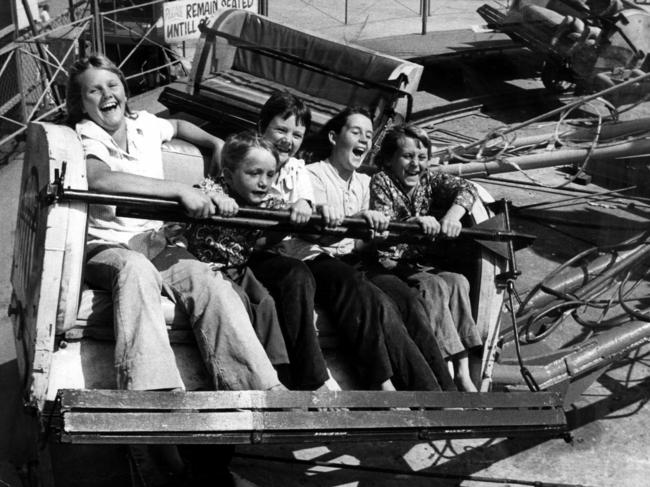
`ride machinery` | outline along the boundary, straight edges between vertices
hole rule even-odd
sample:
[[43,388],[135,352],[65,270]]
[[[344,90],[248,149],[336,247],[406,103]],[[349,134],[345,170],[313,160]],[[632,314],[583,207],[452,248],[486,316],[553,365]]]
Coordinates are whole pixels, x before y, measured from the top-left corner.
[[[507,12],[502,12],[486,4],[479,8],[478,12],[492,28],[500,31],[529,48],[543,59],[541,78],[547,88],[554,91],[563,91],[573,86],[578,94],[589,93],[602,90],[641,76],[649,71],[648,53],[650,46],[650,11],[642,5],[623,0],[514,0]],[[649,91],[646,78],[610,94],[610,101],[616,106]]]

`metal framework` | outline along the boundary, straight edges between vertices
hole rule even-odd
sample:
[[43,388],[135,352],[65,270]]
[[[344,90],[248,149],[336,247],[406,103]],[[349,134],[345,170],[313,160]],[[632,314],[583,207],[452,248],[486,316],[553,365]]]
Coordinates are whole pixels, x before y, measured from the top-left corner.
[[124,54],[118,67],[123,68],[128,61],[133,59],[134,53],[148,47],[158,48],[165,58],[165,63],[133,73],[127,73],[127,80],[142,78],[162,70],[182,69],[181,59],[178,54],[155,38],[154,31],[159,18],[152,18],[146,28],[125,22],[132,10],[161,4],[166,0],[154,0],[135,3],[131,2],[125,7],[117,8],[118,0],[112,0],[112,8],[106,9],[107,3],[96,0],[69,0],[69,7],[66,12],[45,25],[36,22],[26,0],[22,0],[30,26],[19,31],[14,25],[2,30],[0,36],[10,40],[0,50],[0,150],[10,145],[23,136],[29,122],[61,119],[65,111],[64,87],[67,80],[67,68],[78,56],[83,55],[90,47],[94,52],[105,53],[105,32],[118,30],[138,39]]

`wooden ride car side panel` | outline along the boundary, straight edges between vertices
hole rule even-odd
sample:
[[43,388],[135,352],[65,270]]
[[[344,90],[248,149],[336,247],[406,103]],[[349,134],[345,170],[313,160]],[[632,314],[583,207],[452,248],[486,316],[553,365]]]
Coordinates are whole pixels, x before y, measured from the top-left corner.
[[42,409],[46,393],[56,330],[76,318],[77,294],[81,281],[81,266],[74,262],[83,260],[83,246],[86,224],[86,204],[76,202],[47,205],[48,184],[54,179],[55,170],[62,170],[62,164],[66,162],[66,183],[78,188],[86,188],[85,164],[74,164],[84,159],[74,131],[66,127],[51,124],[31,123],[28,130],[27,146],[21,183],[21,193],[18,213],[11,280],[18,313],[13,316],[20,373],[25,387],[25,398],[29,404]]

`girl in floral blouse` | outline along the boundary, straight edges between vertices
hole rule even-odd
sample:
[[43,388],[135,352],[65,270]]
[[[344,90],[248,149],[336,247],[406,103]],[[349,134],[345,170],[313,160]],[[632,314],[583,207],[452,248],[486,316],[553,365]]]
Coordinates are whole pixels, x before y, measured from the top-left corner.
[[[214,271],[220,271],[232,280],[243,292],[242,298],[247,306],[257,335],[273,364],[280,373],[289,362],[288,354],[278,321],[274,300],[248,267],[247,262],[259,239],[264,237],[262,229],[234,228],[198,223],[190,225],[186,232],[188,250],[200,260],[210,264]],[[281,199],[268,197],[268,189],[276,171],[277,152],[252,131],[229,136],[224,146],[221,157],[223,165],[223,176],[216,179],[209,177],[203,180],[199,186],[205,193],[226,196],[232,205],[232,214],[236,213],[240,206],[249,206],[282,209],[286,206]]]
[[[403,125],[392,128],[385,136],[377,158],[382,170],[373,176],[370,185],[370,209],[381,211],[392,220],[418,223],[425,234],[433,237],[440,235],[453,238],[459,236],[462,226],[460,219],[470,211],[477,197],[474,187],[466,181],[428,168],[431,146],[427,134],[416,126]],[[469,284],[466,278],[461,274],[424,267],[419,263],[423,257],[420,247],[400,243],[395,245],[380,247],[378,255],[381,268],[397,275],[419,291],[427,303],[437,339],[453,370],[458,386],[467,391],[477,391],[469,374],[468,350],[482,346],[482,341],[472,315],[469,297]],[[438,220],[432,214],[444,210],[444,215]]]
[[[329,377],[324,358],[317,339],[313,322],[314,294],[313,278],[302,262],[288,257],[282,257],[282,274],[275,274],[275,281],[282,283],[290,279],[296,295],[275,302],[270,290],[276,288],[273,282],[268,290],[266,284],[268,280],[259,279],[256,271],[251,270],[254,251],[269,236],[265,230],[198,224],[191,227],[188,233],[188,249],[201,260],[210,263],[228,276],[245,291],[253,314],[253,323],[258,335],[284,383],[293,389],[304,390],[327,389],[335,390],[340,389],[334,380]],[[224,145],[221,157],[223,164],[222,176],[215,179],[207,178],[201,183],[201,188],[208,193],[226,194],[232,198],[236,206],[235,211],[241,206],[291,210],[292,204],[281,194],[271,191],[276,178],[280,156],[272,143],[254,132],[243,132],[229,137]],[[304,223],[291,218],[295,224]]]

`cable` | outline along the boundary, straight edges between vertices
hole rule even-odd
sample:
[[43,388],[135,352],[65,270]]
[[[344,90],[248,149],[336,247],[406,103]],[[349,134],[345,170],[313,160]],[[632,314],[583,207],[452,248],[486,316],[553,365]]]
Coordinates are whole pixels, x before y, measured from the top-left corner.
[[509,279],[506,284],[506,290],[508,295],[509,305],[509,313],[511,318],[514,334],[515,347],[517,358],[520,368],[520,372],[526,384],[531,391],[536,392],[540,391],[540,388],[530,371],[524,364],[521,352],[519,331],[518,331],[513,299],[514,281],[513,279]]
[[[622,242],[606,246],[595,246],[579,253],[557,267],[552,271],[529,292],[524,301],[517,311],[517,316],[522,316],[528,304],[536,294],[548,287],[547,283],[565,269],[573,264],[594,254],[606,253],[610,253],[631,248],[638,245],[650,243],[648,231]],[[615,256],[612,256],[612,261],[607,267],[611,266],[616,260]]]
[[[625,301],[622,296],[622,291],[627,280],[629,278],[630,272],[624,278],[619,288],[619,303],[624,310],[629,314],[634,317],[642,321],[646,322],[650,322],[650,317],[648,314],[642,313],[631,307]],[[637,286],[635,284],[633,287]]]
[[[538,342],[549,336],[565,319],[569,315],[580,325],[589,330],[586,339],[592,336],[593,332],[618,326],[630,320],[632,317],[643,321],[650,322],[650,315],[638,311],[627,304],[628,297],[645,277],[650,273],[648,269],[629,289],[625,288],[632,271],[628,269],[621,269],[621,273],[627,271],[624,278],[618,283],[616,293],[605,299],[596,299],[602,294],[612,289],[612,283],[616,280],[616,276],[612,276],[608,279],[601,282],[597,288],[590,290],[590,298],[580,298],[571,293],[557,292],[553,289],[548,287],[548,282],[569,266],[596,253],[600,253],[606,250],[613,253],[632,246],[647,244],[647,232],[641,235],[622,243],[606,247],[595,247],[587,250],[575,256],[558,267],[530,291],[526,298],[517,311],[517,316],[521,317],[525,315],[526,307],[537,294],[542,291],[557,298],[556,302],[546,307],[542,311],[529,316],[521,331],[514,328],[517,345],[523,336],[526,343],[533,343]],[[595,320],[584,319],[581,315],[589,309],[601,309],[600,317]],[[623,318],[619,315],[606,320],[607,313],[619,307],[628,315]],[[612,254],[612,260],[601,273],[605,272],[616,263],[616,256]],[[539,326],[535,326],[547,317],[554,318],[551,323],[545,323]]]

